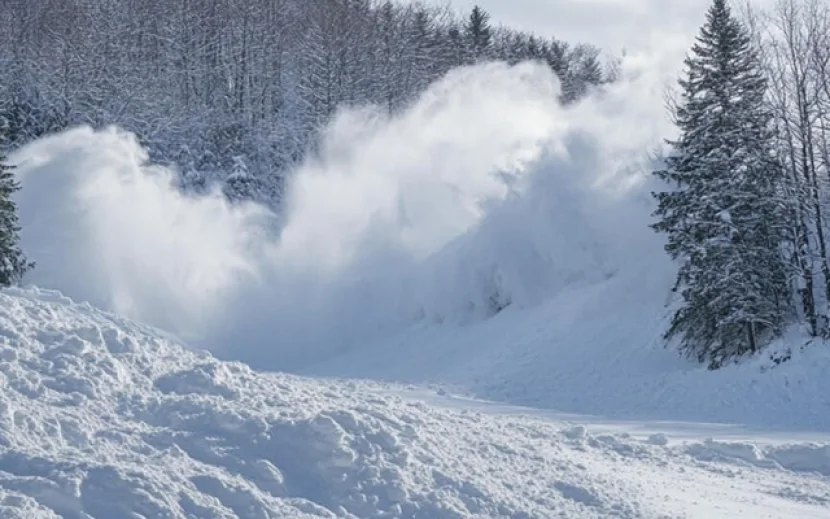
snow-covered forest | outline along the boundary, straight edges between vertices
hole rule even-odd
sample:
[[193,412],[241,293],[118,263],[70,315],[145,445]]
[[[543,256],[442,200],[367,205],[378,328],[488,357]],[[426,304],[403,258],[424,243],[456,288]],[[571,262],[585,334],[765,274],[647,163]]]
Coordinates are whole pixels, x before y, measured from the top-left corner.
[[339,106],[375,103],[395,112],[452,68],[482,60],[499,59],[513,63],[528,59],[542,59],[565,80],[564,100],[572,100],[582,95],[587,87],[608,79],[595,47],[526,34],[500,26],[481,8],[463,14],[444,7],[362,0],[149,0],[51,1],[5,0],[0,3],[0,65],[4,79],[0,84],[0,118],[9,121],[11,145],[18,146],[45,134],[83,123],[97,127],[113,124],[137,134],[155,161],[177,165],[187,189],[202,190],[208,183],[221,182],[232,199],[254,199],[277,207],[281,198],[284,174],[306,154],[316,135]]
[[[83,124],[98,128],[113,125],[135,134],[152,162],[172,167],[178,189],[201,195],[218,186],[230,202],[255,201],[283,216],[287,179],[320,154],[338,113],[371,105],[388,117],[399,117],[450,71],[478,63],[539,61],[560,80],[555,101],[564,106],[576,105],[593,88],[604,97],[620,78],[624,57],[602,56],[598,47],[520,32],[498,24],[479,6],[466,13],[418,3],[322,0],[94,1],[56,2],[6,1],[0,7],[0,60],[5,80],[0,83],[0,109],[5,149],[14,149],[47,135]],[[669,93],[669,113],[680,136],[664,133],[669,146],[664,162],[653,171],[663,184],[653,186],[658,201],[651,225],[668,240],[666,251],[679,265],[675,314],[665,339],[680,339],[681,350],[714,367],[747,352],[757,352],[795,323],[813,337],[826,337],[830,331],[830,253],[828,247],[830,191],[830,8],[816,0],[786,0],[770,5],[731,9],[727,2],[716,0],[687,59],[678,88]],[[500,310],[512,299],[496,286],[488,296]]]
[[667,234],[666,252],[680,264],[675,289],[683,297],[665,336],[680,339],[681,350],[715,367],[747,352],[756,353],[794,323],[802,324],[810,336],[827,338],[830,291],[827,212],[830,163],[830,5],[812,0],[785,0],[768,10],[747,9],[742,17],[724,0],[714,0],[684,67],[670,111],[681,135],[672,141],[664,167],[653,172],[667,184],[658,189],[655,230]]
[[826,214],[830,205],[830,4],[815,0],[788,0],[778,3],[773,9],[748,14],[746,22],[758,45],[768,86],[766,101],[772,113],[775,132],[775,148],[789,187],[785,192],[790,201],[789,240],[796,278],[794,285],[798,293],[797,315],[805,321],[811,334],[827,338],[830,324],[830,273],[828,243],[830,239],[830,226]]
[[[44,2],[9,1],[0,6],[0,62],[6,78],[0,85],[0,117],[6,149],[17,148],[47,135],[83,124],[98,128],[113,125],[135,134],[153,162],[171,166],[179,190],[203,195],[216,186],[231,203],[253,200],[283,215],[287,178],[327,152],[338,113],[372,105],[384,117],[400,117],[449,72],[478,63],[540,61],[560,82],[551,101],[563,107],[575,106],[593,89],[604,97],[620,78],[624,58],[604,57],[590,44],[572,44],[498,26],[480,6],[459,14],[447,7],[368,1],[223,0],[166,2],[113,0]],[[669,113],[679,135],[664,134],[669,149],[654,171],[656,205],[651,226],[667,240],[666,251],[678,264],[674,316],[665,336],[668,342],[678,339],[682,351],[715,368],[745,353],[757,353],[795,323],[815,338],[830,334],[830,217],[830,29],[830,8],[817,0],[783,0],[772,6],[733,10],[724,0],[714,0],[696,41],[686,58],[677,89],[669,94]],[[490,286],[487,296],[496,312],[512,302],[502,287]]]

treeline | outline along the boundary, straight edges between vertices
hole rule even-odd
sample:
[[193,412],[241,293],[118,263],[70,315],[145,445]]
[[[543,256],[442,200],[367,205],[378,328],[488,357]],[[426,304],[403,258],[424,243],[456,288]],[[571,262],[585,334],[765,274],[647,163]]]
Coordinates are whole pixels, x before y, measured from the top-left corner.
[[486,12],[478,8],[462,18],[445,8],[362,0],[3,0],[0,4],[0,120],[5,121],[11,145],[19,145],[46,133],[83,123],[97,126],[115,124],[136,133],[150,150],[154,160],[179,165],[185,188],[198,190],[214,181],[220,181],[231,198],[253,198],[276,204],[281,196],[283,172],[303,157],[317,132],[338,106],[375,103],[395,111],[452,68],[480,60],[497,59],[515,62],[527,59],[545,60],[564,80],[563,102],[579,98],[588,86],[606,80],[594,46],[573,45],[492,25]]
[[750,19],[751,29],[758,44],[768,83],[768,105],[773,115],[776,132],[775,146],[787,179],[790,212],[786,217],[789,227],[788,254],[790,261],[789,277],[797,293],[795,310],[812,335],[827,338],[830,334],[830,271],[828,244],[830,240],[830,138],[830,4],[822,0],[781,0],[771,12],[759,12]]
[[714,0],[696,43],[685,62],[685,71],[680,81],[680,94],[672,113],[681,132],[666,163],[655,175],[666,181],[668,189],[655,194],[658,204],[656,230],[668,234],[667,252],[681,263],[676,288],[683,298],[665,337],[678,340],[682,350],[715,368],[748,352],[757,352],[795,322],[802,324],[809,336],[830,337],[830,259],[828,255],[830,195],[830,5],[821,0],[780,0],[775,9],[735,15],[725,0]]

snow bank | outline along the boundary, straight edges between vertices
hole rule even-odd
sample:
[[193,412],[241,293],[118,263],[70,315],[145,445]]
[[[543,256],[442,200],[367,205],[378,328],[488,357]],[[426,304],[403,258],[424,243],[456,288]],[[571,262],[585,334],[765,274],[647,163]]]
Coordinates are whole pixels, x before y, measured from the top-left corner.
[[69,300],[54,292],[0,292],[0,517],[33,519],[62,517],[277,518],[369,518],[580,517],[824,517],[830,498],[830,481],[797,461],[812,445],[795,444],[764,452],[780,465],[736,464],[734,452],[723,459],[699,454],[701,448],[714,449],[713,444],[656,445],[621,434],[594,434],[590,428],[526,417],[500,415],[430,406],[399,389],[355,382],[317,381],[282,375],[257,374],[243,364],[219,362],[209,356],[186,349],[144,327]]
[[830,445],[824,444],[800,444],[765,447],[750,443],[725,442],[709,439],[704,442],[688,446],[687,451],[694,458],[706,461],[717,460],[726,460],[764,468],[782,468],[795,472],[815,473],[830,478]]
[[555,104],[558,82],[547,66],[490,64],[458,69],[434,85],[403,114],[391,118],[375,108],[343,111],[323,134],[319,156],[309,159],[293,177],[280,237],[269,236],[265,211],[252,206],[229,207],[217,196],[189,199],[171,187],[171,172],[146,164],[146,155],[133,137],[114,130],[76,129],[32,143],[13,156],[24,187],[20,200],[24,245],[39,266],[30,281],[177,333],[219,353],[280,369],[294,368],[423,319],[457,322],[490,315],[504,304],[533,305],[570,283],[598,281],[636,263],[663,261],[658,240],[645,229],[649,212],[641,169],[651,145],[658,143],[666,124],[660,108],[648,99],[658,82],[633,61],[631,78],[566,110]]

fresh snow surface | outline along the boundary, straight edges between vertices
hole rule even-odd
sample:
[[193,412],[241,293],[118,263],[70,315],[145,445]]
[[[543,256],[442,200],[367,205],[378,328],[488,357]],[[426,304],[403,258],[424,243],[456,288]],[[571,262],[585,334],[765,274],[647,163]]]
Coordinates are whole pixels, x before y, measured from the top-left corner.
[[241,363],[225,363],[181,346],[162,334],[47,291],[5,291],[0,301],[0,518],[230,518],[393,517],[422,518],[679,517],[826,518],[830,509],[830,447],[826,443],[704,439],[675,441],[663,432],[629,434],[619,426],[579,423],[455,402],[451,398],[411,389],[366,382],[305,379],[289,375],[257,373]]
[[[508,404],[622,420],[671,421],[740,424],[754,429],[793,431],[830,431],[830,349],[827,344],[812,343],[795,331],[760,355],[715,371],[678,356],[676,350],[665,347],[661,338],[669,314],[666,305],[672,273],[642,268],[637,275],[619,275],[603,281],[577,284],[561,291],[536,307],[508,308],[490,319],[468,324],[422,324],[374,342],[353,345],[332,358],[308,366],[300,371],[306,375],[380,379],[387,381],[437,386],[454,392]],[[788,352],[791,358],[778,366],[771,358]]]

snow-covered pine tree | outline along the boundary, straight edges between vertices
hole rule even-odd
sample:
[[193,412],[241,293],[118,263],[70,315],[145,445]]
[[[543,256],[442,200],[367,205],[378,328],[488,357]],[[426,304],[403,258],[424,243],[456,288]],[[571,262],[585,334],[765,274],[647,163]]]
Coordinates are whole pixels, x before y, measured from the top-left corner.
[[476,4],[472,10],[468,20],[464,27],[468,42],[470,54],[475,61],[483,60],[488,58],[491,50],[492,34],[492,30],[490,24],[490,15]]
[[4,124],[0,119],[0,286],[8,286],[18,284],[22,279],[25,273],[34,267],[34,263],[29,262],[19,246],[19,237],[20,227],[18,223],[17,209],[16,204],[12,198],[13,194],[19,190],[20,186],[15,178],[12,166],[8,165],[2,150],[2,146],[4,142]]
[[682,305],[673,317],[665,339],[679,337],[681,350],[716,369],[727,360],[758,349],[783,328],[790,311],[785,263],[781,252],[785,237],[786,208],[780,191],[786,177],[775,155],[771,115],[763,102],[767,87],[756,51],[743,25],[733,16],[725,0],[714,0],[692,51],[685,61],[685,75],[680,79],[681,95],[673,115],[681,133],[664,168],[653,173],[670,185],[667,191],[655,193],[658,204],[654,229],[668,235],[666,250],[680,265],[675,289],[682,293]]

